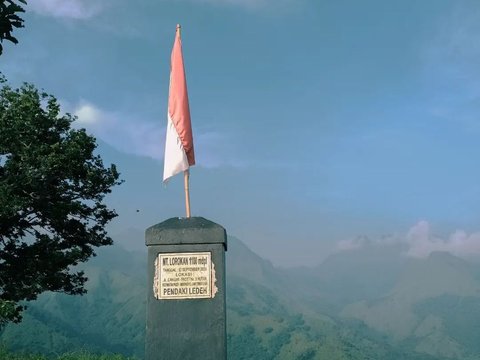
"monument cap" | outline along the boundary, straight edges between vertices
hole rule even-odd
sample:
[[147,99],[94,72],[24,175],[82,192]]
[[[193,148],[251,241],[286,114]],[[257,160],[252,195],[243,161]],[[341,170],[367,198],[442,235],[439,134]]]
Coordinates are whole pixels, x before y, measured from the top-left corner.
[[158,245],[202,244],[223,244],[227,251],[227,241],[226,230],[222,226],[215,223],[202,217],[179,218],[175,217],[150,227],[145,231],[145,242],[147,246]]

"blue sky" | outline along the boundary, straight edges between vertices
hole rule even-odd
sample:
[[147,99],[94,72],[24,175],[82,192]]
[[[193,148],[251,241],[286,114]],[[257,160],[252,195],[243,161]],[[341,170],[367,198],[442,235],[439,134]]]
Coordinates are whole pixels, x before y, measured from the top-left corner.
[[126,182],[108,198],[121,215],[112,225],[112,233],[131,227],[142,229],[169,217],[183,215],[182,179],[175,179],[165,188],[161,183],[168,89],[169,59],[176,23],[182,23],[183,45],[198,166],[192,169],[192,213],[217,221],[259,253],[279,265],[314,264],[336,249],[338,243],[359,235],[406,234],[426,222],[431,232],[446,239],[459,228],[469,234],[480,231],[480,119],[480,3],[476,1],[414,1],[226,0],[96,0],[31,0],[26,12],[26,28],[16,32],[19,45],[6,45],[0,68],[12,84],[30,81],[59,98],[64,109],[79,115],[77,126],[85,127],[99,139],[101,152],[107,160],[117,163]]

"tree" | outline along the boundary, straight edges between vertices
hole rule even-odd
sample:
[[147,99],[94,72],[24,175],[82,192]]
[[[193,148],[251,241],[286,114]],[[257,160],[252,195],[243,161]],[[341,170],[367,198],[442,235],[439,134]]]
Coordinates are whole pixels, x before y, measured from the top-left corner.
[[63,292],[69,294],[83,294],[86,277],[75,266],[95,255],[94,251],[96,247],[113,244],[104,226],[117,215],[114,210],[109,210],[104,201],[105,195],[111,192],[112,187],[121,183],[115,165],[105,167],[100,156],[94,154],[96,139],[86,133],[85,129],[73,129],[72,124],[76,118],[69,114],[61,114],[59,105],[55,97],[39,91],[33,85],[27,84],[13,90],[2,77],[0,93],[0,324],[10,321],[19,322],[24,308],[23,302],[36,299],[39,294],[45,291]]
[[0,56],[3,52],[3,48],[2,44],[5,39],[17,45],[18,41],[12,34],[12,31],[16,28],[24,28],[23,22],[25,21],[17,14],[20,13],[24,13],[25,11],[23,7],[19,4],[27,4],[26,0],[0,0]]

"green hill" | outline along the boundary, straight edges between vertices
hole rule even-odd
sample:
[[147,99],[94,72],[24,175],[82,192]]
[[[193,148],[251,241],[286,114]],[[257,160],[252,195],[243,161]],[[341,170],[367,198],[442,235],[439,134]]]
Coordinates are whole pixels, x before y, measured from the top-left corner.
[[[478,279],[474,274],[477,267],[449,255],[436,254],[425,260],[404,260],[392,249],[375,254],[365,251],[338,253],[316,268],[279,269],[252,252],[241,241],[230,237],[227,255],[227,306],[228,354],[230,360],[251,359],[413,359],[440,359],[444,356],[454,359],[475,358],[479,351],[475,335],[463,336],[468,332],[476,331],[480,322],[480,310],[476,304]],[[142,358],[144,353],[146,277],[146,253],[128,251],[117,245],[99,250],[98,256],[84,266],[89,279],[87,296],[73,297],[60,294],[45,294],[30,305],[21,324],[6,326],[0,338],[11,350],[37,352],[52,356],[78,349],[84,349],[96,353],[115,353]],[[127,237],[143,237],[143,233],[130,230]],[[456,315],[461,307],[469,310],[460,316]],[[440,274],[442,279],[429,280],[436,274]],[[447,309],[454,307],[455,313]]]
[[[480,320],[480,314],[473,304],[480,303],[480,283],[475,275],[476,270],[472,264],[447,253],[432,253],[427,259],[410,259],[405,265],[393,287],[383,295],[373,300],[363,300],[347,305],[341,313],[344,317],[359,319],[372,328],[393,338],[395,344],[408,346],[420,353],[430,354],[436,357],[443,356],[454,359],[480,359],[480,352],[474,341],[461,341],[465,338],[471,338],[478,328],[475,324]],[[452,306],[442,307],[446,302],[445,298],[457,300],[457,310]],[[465,321],[465,313],[467,309],[471,321]],[[451,336],[452,330],[457,336]],[[464,309],[459,313],[458,308]]]
[[64,353],[76,349],[84,349],[96,352],[119,353],[130,355],[143,356],[143,346],[145,326],[145,310],[146,282],[144,274],[146,267],[143,254],[133,254],[114,246],[100,251],[99,256],[89,263],[85,268],[88,279],[88,294],[81,297],[68,296],[61,294],[50,293],[44,294],[36,301],[30,304],[21,324],[7,326],[2,335],[2,340],[11,350],[25,350],[52,355]]

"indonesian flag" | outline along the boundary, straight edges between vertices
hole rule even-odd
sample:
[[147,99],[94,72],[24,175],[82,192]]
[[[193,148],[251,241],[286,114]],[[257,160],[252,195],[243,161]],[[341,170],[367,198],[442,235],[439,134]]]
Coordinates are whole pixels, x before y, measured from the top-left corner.
[[168,120],[166,133],[166,137],[163,181],[165,182],[171,177],[181,172],[188,170],[190,166],[195,165],[194,149],[187,89],[182,50],[180,32],[180,26],[177,24],[176,34],[171,56],[171,66],[168,109]]

